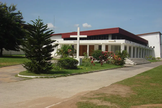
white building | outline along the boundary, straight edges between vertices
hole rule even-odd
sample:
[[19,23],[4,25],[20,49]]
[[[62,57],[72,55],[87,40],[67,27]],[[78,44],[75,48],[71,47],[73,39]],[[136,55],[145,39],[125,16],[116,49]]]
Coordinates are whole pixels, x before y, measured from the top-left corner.
[[[122,51],[125,50],[129,53],[131,59],[132,58],[143,58],[146,56],[147,56],[151,55],[157,57],[162,57],[158,55],[160,54],[160,50],[157,51],[159,52],[154,51],[156,48],[157,47],[153,48],[151,43],[153,42],[149,42],[153,40],[149,39],[151,40],[139,36],[131,33],[123,29],[119,28],[109,28],[107,29],[102,29],[85,31],[81,31],[80,34],[83,35],[87,35],[87,38],[81,38],[80,41],[80,47],[79,56],[83,56],[83,53],[86,52],[89,56],[92,54],[93,50],[97,50],[98,49],[104,51],[112,51],[114,52],[118,50]],[[70,35],[75,35],[78,33],[76,32],[72,32],[68,33],[65,33],[53,34],[51,38],[52,40],[56,40],[58,43],[59,44],[58,48],[59,48],[64,44],[73,45],[75,49],[77,45],[76,38],[70,38]],[[56,49],[53,53],[53,56],[57,55],[56,54],[55,55]],[[159,41],[160,37],[158,40],[155,41]],[[160,32],[159,35],[160,36],[161,36]],[[158,52],[159,54],[157,54]]]
[[150,33],[138,34],[138,36],[139,36],[147,40],[148,40],[148,46],[153,48],[154,49],[153,52],[153,57],[157,57],[155,58],[160,57],[162,58],[162,40],[161,33],[159,32],[152,32]]

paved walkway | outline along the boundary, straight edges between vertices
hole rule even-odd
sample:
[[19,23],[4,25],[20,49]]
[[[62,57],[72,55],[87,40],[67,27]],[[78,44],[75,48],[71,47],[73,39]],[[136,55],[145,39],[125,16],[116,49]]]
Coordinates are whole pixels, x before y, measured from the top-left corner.
[[9,66],[0,68],[0,83],[3,83],[8,82],[6,83],[19,81],[26,79],[25,78],[15,77],[15,74],[16,76],[19,72],[24,71],[25,71],[25,70],[22,65],[15,65],[13,66]]
[[[44,78],[40,79],[34,79],[21,81],[13,82],[9,83],[3,82],[0,83],[0,107],[3,108],[50,108],[50,106],[54,106],[54,104],[67,99],[79,93],[87,91],[95,90],[105,86],[109,86],[111,84],[116,82],[136,75],[143,72],[151,69],[160,65],[162,65],[162,62],[155,62],[157,63],[152,63],[148,64],[138,65],[131,67],[117,69],[111,70],[102,71],[94,73],[78,75],[74,76],[56,78],[52,78],[48,79]],[[17,65],[19,66],[0,68],[0,74],[5,72],[9,72],[9,73],[13,71],[14,72],[13,76],[17,72],[24,70],[21,66]]]

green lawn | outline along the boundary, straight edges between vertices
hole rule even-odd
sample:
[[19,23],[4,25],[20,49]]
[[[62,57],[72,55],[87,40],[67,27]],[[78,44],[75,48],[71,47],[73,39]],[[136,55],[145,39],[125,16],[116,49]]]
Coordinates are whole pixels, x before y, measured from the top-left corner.
[[21,72],[18,74],[22,75],[37,76],[57,76],[61,75],[62,76],[66,76],[70,74],[76,74],[90,72],[100,70],[109,69],[123,67],[121,66],[113,65],[109,64],[105,64],[101,66],[100,63],[95,63],[95,66],[91,66],[93,67],[89,66],[85,67],[87,66],[78,66],[78,69],[64,69],[60,68],[57,70],[53,69],[49,74],[38,74],[30,73],[27,71]]
[[[162,104],[162,65],[160,66],[155,68],[140,74],[134,77],[130,78],[127,79],[116,83],[116,84],[120,84],[125,85],[129,87],[133,90],[134,93],[129,96],[125,97],[122,97],[118,95],[109,95],[109,96],[104,94],[104,93],[100,95],[100,96],[95,99],[97,99],[101,101],[117,105],[120,108],[131,108],[131,106],[135,106],[147,104]],[[88,101],[88,100],[92,100],[88,98],[86,102],[77,102],[78,108],[113,108],[111,107],[106,105],[97,105]],[[148,107],[151,108],[161,108],[159,107]],[[112,107],[114,108],[116,108],[117,107]],[[94,96],[93,100],[95,98]]]
[[21,64],[27,61],[29,61],[23,56],[25,55],[15,55],[13,56],[6,56],[0,57],[0,67],[9,66],[14,65]]
[[162,60],[149,60],[147,61],[154,62],[160,62]]

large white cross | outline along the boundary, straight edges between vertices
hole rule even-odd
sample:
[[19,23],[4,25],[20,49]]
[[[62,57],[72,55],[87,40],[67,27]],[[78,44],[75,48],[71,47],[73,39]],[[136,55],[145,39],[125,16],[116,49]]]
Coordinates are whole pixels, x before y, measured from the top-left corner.
[[70,35],[71,38],[76,38],[77,36],[77,58],[80,64],[79,53],[79,48],[80,42],[80,38],[84,38],[88,36],[86,35],[80,35],[80,28],[78,27],[77,31],[77,35]]

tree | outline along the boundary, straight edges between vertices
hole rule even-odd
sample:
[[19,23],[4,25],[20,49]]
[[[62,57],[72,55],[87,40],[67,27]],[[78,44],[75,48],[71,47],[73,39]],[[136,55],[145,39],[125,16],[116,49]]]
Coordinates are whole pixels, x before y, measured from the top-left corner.
[[16,5],[11,5],[8,7],[7,5],[0,2],[0,56],[2,56],[2,54],[3,48],[7,50],[13,50],[17,51],[19,50],[19,46],[21,42],[21,40],[25,34],[24,30],[23,29],[23,25],[25,22],[21,19],[23,19],[22,14],[20,11],[16,12],[15,13],[16,9]]
[[27,29],[27,34],[22,45],[23,49],[22,47],[23,52],[24,50],[25,56],[31,61],[24,63],[24,67],[30,72],[38,74],[43,73],[49,73],[52,68],[52,64],[50,60],[52,59],[51,54],[52,50],[53,52],[54,50],[53,48],[57,46],[57,44],[53,45],[52,45],[55,40],[54,41],[50,39],[51,35],[52,34],[53,34],[52,30],[47,29],[47,25],[44,25],[44,24],[41,19],[36,19],[36,22],[32,21],[33,24],[27,24],[30,26]]

